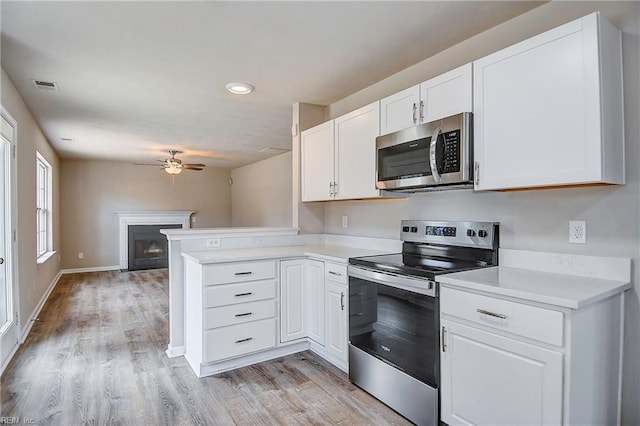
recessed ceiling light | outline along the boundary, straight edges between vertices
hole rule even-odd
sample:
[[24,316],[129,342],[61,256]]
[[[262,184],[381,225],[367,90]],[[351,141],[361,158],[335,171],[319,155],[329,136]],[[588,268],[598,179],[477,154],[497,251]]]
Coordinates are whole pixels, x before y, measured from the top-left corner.
[[231,82],[226,85],[226,88],[230,93],[244,95],[242,94],[247,94],[251,93],[254,89],[254,88],[251,84],[240,82]]

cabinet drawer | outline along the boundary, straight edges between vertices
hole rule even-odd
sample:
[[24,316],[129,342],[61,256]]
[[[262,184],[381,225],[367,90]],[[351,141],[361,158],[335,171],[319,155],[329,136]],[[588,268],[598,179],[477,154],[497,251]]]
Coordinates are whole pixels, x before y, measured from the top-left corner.
[[233,357],[244,355],[250,353],[275,347],[276,339],[276,319],[270,319],[252,322],[205,331],[204,336],[205,342],[204,347],[203,362],[207,363]]
[[263,261],[261,262],[242,262],[226,264],[212,265],[206,265],[203,269],[203,281],[204,285],[214,285],[226,283],[252,281],[268,279],[276,277],[276,265],[275,261]]
[[347,271],[347,266],[345,265],[325,262],[325,279],[336,282],[347,284],[348,280]]
[[252,302],[219,307],[206,309],[204,313],[204,329],[208,329],[232,325],[275,317],[275,300],[264,300],[262,301]]
[[441,287],[440,298],[440,309],[442,314],[447,314],[490,327],[558,346],[563,346],[563,313],[558,311],[528,305],[487,296]]
[[205,287],[204,292],[204,307],[208,308],[267,299],[271,299],[276,297],[276,280],[266,280],[264,281],[257,281],[242,283]]

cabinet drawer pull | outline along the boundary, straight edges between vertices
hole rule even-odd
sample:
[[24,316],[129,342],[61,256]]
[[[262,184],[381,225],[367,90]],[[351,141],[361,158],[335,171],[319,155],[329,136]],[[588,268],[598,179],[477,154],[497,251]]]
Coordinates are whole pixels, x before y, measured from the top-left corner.
[[252,271],[248,271],[244,272],[237,272],[233,275],[237,276],[241,276],[250,275],[252,274]]
[[481,314],[490,316],[502,319],[507,319],[507,316],[502,314],[499,314],[488,311],[481,309],[477,309],[476,311]]
[[243,317],[252,315],[252,312],[246,312],[248,313],[235,314],[235,317]]
[[336,276],[342,276],[342,274],[334,271],[329,271],[329,274]]
[[236,344],[246,342],[254,339],[251,337],[249,337],[247,338],[235,341]]
[[243,293],[235,294],[234,297],[238,297],[249,296],[253,294],[252,292],[245,292],[247,293]]

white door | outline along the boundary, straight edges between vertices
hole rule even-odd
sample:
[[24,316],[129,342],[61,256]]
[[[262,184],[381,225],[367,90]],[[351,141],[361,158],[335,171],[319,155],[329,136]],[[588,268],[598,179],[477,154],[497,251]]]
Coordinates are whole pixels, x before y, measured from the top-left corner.
[[334,178],[334,121],[332,120],[306,130],[301,133],[301,198],[303,202],[312,201],[323,201],[332,199]]
[[347,361],[348,353],[347,318],[348,296],[347,285],[326,281],[326,296],[325,300],[326,306],[326,313],[325,318],[326,324],[325,328],[326,333],[325,348],[343,362]]
[[301,338],[306,337],[305,329],[304,294],[305,264],[305,259],[298,260],[289,260],[280,262],[280,310],[281,342],[285,342]]
[[441,320],[444,335],[441,356],[441,419],[449,425],[545,425],[562,424],[562,414],[563,354],[447,320]]
[[325,305],[324,262],[316,260],[307,260],[305,275],[305,308],[307,332],[308,337],[320,344],[324,346],[325,338]]
[[419,123],[420,108],[419,104],[420,96],[420,86],[416,85],[384,98],[380,102],[380,134],[383,135],[411,127]]
[[336,199],[347,199],[377,197],[380,193],[376,188],[376,137],[379,136],[380,103],[377,101],[335,119],[335,135],[336,169],[335,180],[337,186],[333,189],[336,194]]
[[9,360],[10,356],[18,346],[19,338],[19,327],[15,315],[18,297],[13,271],[15,263],[12,237],[14,226],[13,222],[12,207],[15,190],[15,180],[13,176],[15,162],[12,154],[16,141],[16,123],[2,107],[1,119],[0,156],[0,207],[0,373],[4,370]]

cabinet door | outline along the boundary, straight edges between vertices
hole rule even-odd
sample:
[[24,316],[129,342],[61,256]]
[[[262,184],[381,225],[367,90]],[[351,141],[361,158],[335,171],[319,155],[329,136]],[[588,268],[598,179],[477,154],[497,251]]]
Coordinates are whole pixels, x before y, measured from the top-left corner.
[[301,137],[301,198],[303,202],[310,201],[320,201],[332,199],[332,193],[330,185],[334,183],[334,121],[332,120],[302,132]]
[[419,84],[409,88],[380,100],[380,134],[383,135],[414,126],[419,123],[419,111],[420,89]]
[[348,338],[347,319],[348,295],[347,286],[330,281],[325,281],[326,295],[325,301],[326,305],[325,329],[326,333],[325,347],[330,353],[346,363],[348,356],[347,348]]
[[563,354],[446,320],[442,320],[441,377],[441,419],[449,425],[479,425],[562,424],[562,412]]
[[305,296],[305,314],[308,337],[320,344],[324,346],[325,338],[325,296],[324,273],[324,262],[315,260],[307,260],[306,265],[304,286]]
[[379,109],[380,103],[378,101],[335,119],[336,181],[336,199],[346,199],[376,197],[380,195],[376,187],[376,143],[375,139],[379,134]]
[[[602,168],[608,164],[602,157],[615,159],[618,177],[612,177],[611,183],[624,183],[623,149],[621,127],[621,98],[619,86],[623,80],[619,71],[620,45],[609,39],[602,54],[613,56],[605,63],[599,64],[598,14],[592,14],[529,39],[474,62],[474,142],[477,167],[475,189],[503,189],[595,183],[607,180]],[[601,113],[611,117],[605,123],[615,122],[612,126],[602,125]],[[607,79],[601,76],[600,66],[605,68]],[[609,139],[611,147],[603,146],[603,139]],[[602,34],[611,34],[609,26]]]
[[281,261],[280,266],[280,316],[281,342],[285,342],[301,338],[306,337],[305,328],[304,296],[305,260],[302,259],[298,260],[293,260]]
[[420,84],[421,108],[421,113],[420,122],[425,123],[444,118],[457,114],[465,112],[472,112],[473,108],[472,99],[472,64],[469,63]]

